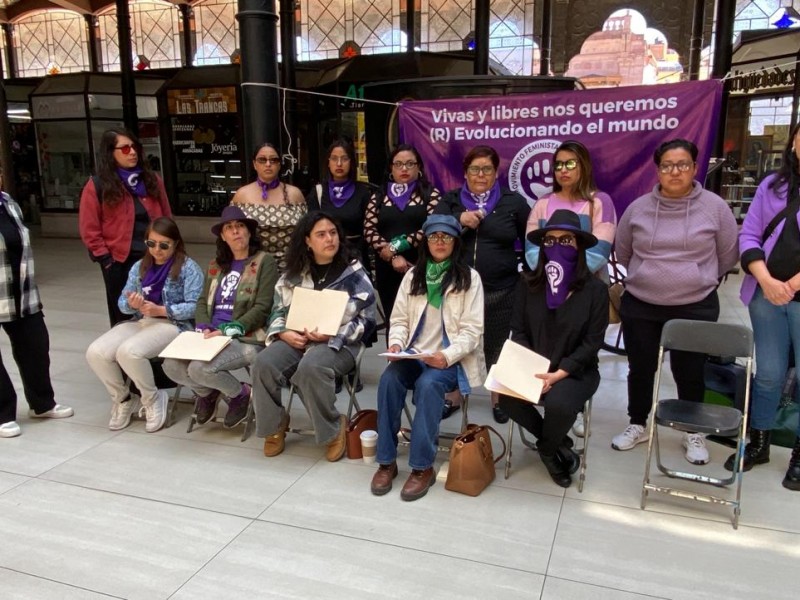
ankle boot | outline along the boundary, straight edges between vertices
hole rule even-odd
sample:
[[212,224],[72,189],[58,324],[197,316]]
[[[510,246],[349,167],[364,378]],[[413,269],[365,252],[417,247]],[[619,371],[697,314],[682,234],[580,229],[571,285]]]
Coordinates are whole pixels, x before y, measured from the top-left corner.
[[790,458],[788,469],[782,483],[783,487],[795,491],[800,491],[800,438],[797,438]]
[[570,486],[572,482],[570,474],[566,469],[563,463],[554,453],[551,457],[540,453],[540,458],[554,483],[561,487],[566,488]]
[[[750,471],[755,465],[768,463],[770,459],[770,451],[771,431],[763,430],[751,429],[750,434],[750,441],[746,446],[744,452],[744,458],[743,471]],[[725,461],[724,468],[732,472],[734,463],[737,458],[735,452]]]

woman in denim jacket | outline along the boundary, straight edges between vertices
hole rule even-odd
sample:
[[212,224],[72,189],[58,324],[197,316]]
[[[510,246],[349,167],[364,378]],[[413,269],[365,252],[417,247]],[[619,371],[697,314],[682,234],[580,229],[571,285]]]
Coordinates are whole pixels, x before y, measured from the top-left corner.
[[144,236],[148,252],[144,258],[133,265],[118,302],[119,308],[123,313],[133,315],[132,320],[119,323],[92,343],[87,350],[86,356],[90,366],[109,392],[113,405],[109,429],[118,430],[128,426],[133,408],[125,378],[126,373],[141,392],[141,401],[146,420],[146,432],[154,432],[162,428],[166,420],[168,396],[164,390],[157,389],[150,363],[181,331],[193,330],[196,305],[202,289],[203,273],[198,264],[186,255],[179,229],[171,218],[161,217],[152,222]]

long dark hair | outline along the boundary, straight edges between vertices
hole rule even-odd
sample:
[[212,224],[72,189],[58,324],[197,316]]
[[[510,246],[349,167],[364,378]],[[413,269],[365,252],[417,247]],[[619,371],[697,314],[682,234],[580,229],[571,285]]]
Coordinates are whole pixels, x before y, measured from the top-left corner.
[[144,159],[142,145],[138,138],[125,128],[112,128],[105,131],[100,138],[97,165],[97,175],[102,191],[102,197],[97,200],[112,207],[123,200],[125,189],[117,171],[117,163],[113,155],[117,145],[118,136],[128,137],[133,142],[137,155],[137,167],[142,169],[141,177],[146,189],[147,195],[152,198],[162,199],[157,176],[151,169],[148,161]]
[[[567,140],[559,145],[553,155],[553,165],[559,152],[566,151],[575,154],[577,160],[580,168],[580,176],[576,187],[576,191],[579,197],[593,203],[593,196],[597,189],[593,174],[593,169],[589,152],[587,148],[580,142],[573,140]],[[553,190],[558,193],[562,188],[557,179],[554,175],[553,182]]]
[[[331,143],[327,150],[326,156],[326,160],[329,163],[331,155],[334,149],[339,148],[343,150],[350,160],[349,164],[348,179],[354,181],[356,180],[358,164],[355,149],[351,141],[345,138],[338,138]],[[325,174],[322,180],[328,182],[331,178],[330,167],[328,163],[325,170]]]
[[[170,239],[175,243],[174,257],[174,261],[169,274],[170,279],[175,280],[179,277],[182,267],[186,259],[185,245],[178,227],[174,220],[168,217],[159,217],[152,221],[148,227],[145,234],[145,240],[149,238],[151,231]],[[140,277],[144,277],[145,273],[153,264],[153,258],[150,252],[146,252],[142,259],[139,271]]]
[[[453,250],[451,256],[451,266],[442,281],[442,293],[452,287],[453,292],[467,291],[471,284],[471,276],[470,269],[462,255],[462,248],[461,237],[455,236],[453,244]],[[432,259],[426,237],[425,241],[419,246],[419,255],[413,272],[410,291],[411,295],[427,295],[426,270],[428,260]]]
[[[218,235],[216,241],[216,255],[215,260],[220,269],[223,274],[229,273],[234,259],[233,253],[228,244],[222,239],[222,235]],[[257,229],[254,223],[250,221],[243,221],[250,234],[248,249],[248,257],[255,255],[261,248],[260,240],[257,235]]]
[[350,251],[343,228],[339,221],[331,215],[323,211],[312,211],[303,216],[296,225],[291,237],[286,253],[286,259],[287,267],[285,273],[287,278],[297,278],[310,268],[313,261],[313,256],[306,244],[306,239],[319,221],[327,219],[336,227],[339,240],[339,247],[331,265],[344,267],[351,262]]
[[798,123],[792,131],[785,149],[782,155],[782,160],[780,168],[776,171],[776,176],[770,184],[770,189],[777,193],[779,188],[787,187],[786,197],[787,203],[797,198],[800,191],[800,161],[798,161],[797,152],[794,146],[795,138],[800,130],[800,123]]
[[[578,249],[578,256],[575,274],[572,282],[569,287],[570,292],[576,292],[582,289],[593,275],[588,267],[586,260],[586,248],[579,239],[577,239]],[[535,291],[544,288],[547,284],[547,277],[545,271],[545,265],[547,261],[542,248],[540,248],[539,257],[537,264],[531,272],[523,272],[522,276],[528,285],[530,290]]]
[[426,202],[430,199],[430,195],[433,189],[432,185],[427,179],[424,170],[424,164],[421,156],[418,152],[415,147],[409,144],[400,144],[393,149],[389,156],[387,164],[387,168],[385,176],[384,191],[389,182],[393,181],[392,176],[392,164],[396,156],[401,152],[407,151],[413,153],[419,169],[418,184],[419,193]]

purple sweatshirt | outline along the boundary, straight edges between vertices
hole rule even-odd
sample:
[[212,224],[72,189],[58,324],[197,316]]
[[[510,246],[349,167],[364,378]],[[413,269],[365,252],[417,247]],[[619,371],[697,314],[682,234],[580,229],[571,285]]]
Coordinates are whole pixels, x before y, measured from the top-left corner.
[[704,189],[696,180],[689,194],[682,199],[664,198],[657,183],[652,192],[637,199],[626,209],[617,227],[615,246],[617,260],[627,269],[624,288],[638,299],[651,304],[670,306],[690,304],[702,300],[718,286],[719,278],[735,265],[738,257],[736,220],[726,202],[715,194]]
[[[739,249],[742,256],[742,266],[746,273],[740,292],[740,298],[745,305],[749,304],[758,286],[758,282],[749,272],[748,267],[749,263],[758,260],[767,260],[782,232],[786,221],[785,217],[779,222],[768,239],[762,244],[763,232],[775,216],[786,207],[788,189],[786,185],[780,187],[777,191],[768,187],[777,175],[773,174],[766,177],[758,187],[750,207],[743,222],[739,238]],[[800,225],[800,212],[796,217]]]

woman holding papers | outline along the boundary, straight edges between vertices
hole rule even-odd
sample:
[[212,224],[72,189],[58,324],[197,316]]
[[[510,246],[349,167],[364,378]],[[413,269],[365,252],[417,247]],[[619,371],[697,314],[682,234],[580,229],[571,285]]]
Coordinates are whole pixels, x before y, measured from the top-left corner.
[[227,346],[210,361],[166,359],[163,365],[164,372],[175,382],[191,387],[196,396],[195,413],[197,422],[204,425],[214,414],[220,397],[225,398],[229,407],[224,420],[225,427],[233,428],[245,419],[250,399],[251,386],[241,382],[230,372],[249,366],[255,358],[266,336],[264,326],[272,307],[274,290],[278,277],[275,259],[261,250],[256,232],[257,222],[246,217],[238,206],[228,206],[223,210],[220,220],[210,229],[217,238],[216,258],[210,263],[195,314],[196,330],[204,333],[206,338],[225,336],[233,338]]
[[184,245],[179,229],[171,218],[161,217],[152,222],[146,231],[144,238],[148,253],[132,266],[125,286],[119,298],[118,305],[122,313],[132,315],[132,320],[121,322],[93,342],[86,351],[87,362],[111,395],[113,407],[109,427],[112,431],[122,429],[129,425],[134,403],[130,398],[125,378],[126,373],[141,392],[141,401],[146,419],[146,432],[156,432],[166,422],[168,397],[166,392],[156,387],[150,362],[182,331],[192,330],[196,304],[202,288],[203,274],[197,263],[186,256]]
[[[318,445],[327,445],[326,458],[331,462],[340,460],[346,450],[346,418],[336,410],[335,379],[352,371],[363,340],[375,328],[375,294],[367,273],[359,260],[350,260],[341,225],[325,212],[312,212],[303,217],[292,235],[287,254],[287,270],[279,279],[275,289],[275,298],[267,334],[267,348],[258,355],[252,369],[253,395],[257,435],[265,438],[264,454],[270,458],[283,452],[290,418],[281,403],[281,386],[290,381],[294,385],[310,416]],[[303,315],[292,311],[293,296],[299,288],[314,290],[335,296],[346,295],[336,329],[330,334],[322,332],[318,321],[329,317],[334,302],[321,301],[312,306],[304,304]],[[293,330],[287,327],[292,320],[308,322],[306,326]]]
[[401,498],[409,502],[421,498],[434,483],[436,476],[433,467],[445,393],[458,388],[463,393],[469,393],[472,386],[481,385],[485,376],[485,366],[481,344],[483,329],[483,290],[478,272],[467,266],[461,255],[461,226],[452,215],[431,215],[423,225],[424,238],[418,262],[403,278],[391,317],[388,339],[389,352],[414,351],[424,355],[421,359],[392,360],[380,378],[378,393],[378,433],[377,460],[379,467],[371,482],[371,492],[377,496],[388,493],[397,474],[397,436],[407,391],[413,389],[413,401],[416,406],[411,435],[409,462],[412,471],[402,489]]
[[535,436],[540,457],[552,479],[558,485],[565,488],[571,486],[571,474],[579,467],[579,457],[571,450],[572,440],[566,435],[584,404],[596,391],[600,382],[597,356],[603,341],[608,321],[608,295],[606,285],[592,274],[587,264],[587,250],[597,244],[597,238],[583,229],[578,215],[573,211],[562,209],[555,211],[545,225],[528,234],[527,239],[541,250],[530,274],[525,273],[517,289],[511,325],[511,340],[549,359],[549,372],[531,374],[544,382],[540,404],[544,406],[544,418],[530,402],[502,395],[500,402],[511,418]]

